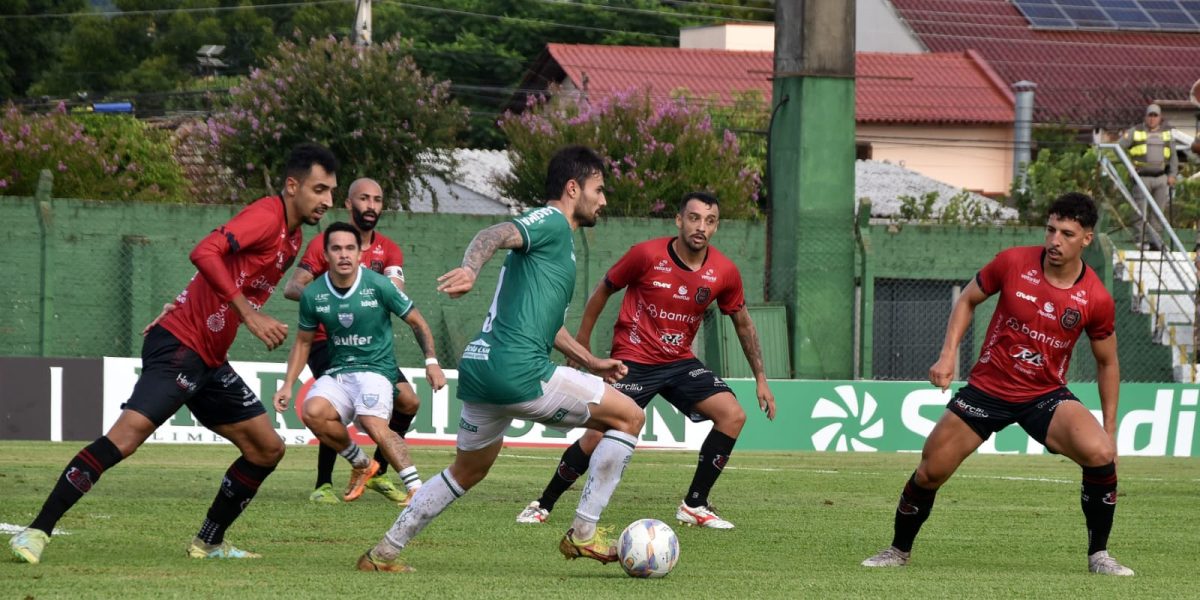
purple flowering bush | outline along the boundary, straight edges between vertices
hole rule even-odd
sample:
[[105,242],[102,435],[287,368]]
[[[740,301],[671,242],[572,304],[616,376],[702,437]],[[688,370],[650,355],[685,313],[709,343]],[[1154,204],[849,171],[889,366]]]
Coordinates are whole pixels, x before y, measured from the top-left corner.
[[276,55],[230,90],[227,108],[196,129],[229,172],[242,200],[280,189],[282,165],[292,145],[310,140],[328,146],[343,164],[339,178],[342,190],[357,176],[371,177],[380,183],[393,206],[408,208],[414,178],[436,176],[451,177],[456,167],[449,155],[458,134],[467,121],[467,112],[450,98],[449,82],[437,82],[421,73],[407,50],[408,44],[398,39],[361,49],[332,37],[311,40],[306,44],[283,41]]
[[498,183],[507,196],[532,206],[545,202],[545,172],[551,156],[561,147],[580,143],[601,153],[608,168],[605,177],[608,204],[605,213],[614,216],[674,216],[679,199],[688,191],[705,190],[716,194],[721,202],[721,215],[725,218],[745,219],[758,217],[761,176],[742,159],[738,139],[732,132],[715,128],[704,104],[684,97],[656,98],[647,90],[634,90],[587,102],[571,94],[558,94],[553,98],[529,96],[525,110],[519,114],[508,112],[498,122],[507,135],[514,160],[511,175]]
[[31,196],[35,193],[40,172],[47,168],[53,173],[53,196],[105,200],[180,201],[186,189],[181,169],[172,156],[169,134],[152,128],[130,116],[71,114],[62,103],[47,114],[26,114],[10,103],[0,117],[0,196]]

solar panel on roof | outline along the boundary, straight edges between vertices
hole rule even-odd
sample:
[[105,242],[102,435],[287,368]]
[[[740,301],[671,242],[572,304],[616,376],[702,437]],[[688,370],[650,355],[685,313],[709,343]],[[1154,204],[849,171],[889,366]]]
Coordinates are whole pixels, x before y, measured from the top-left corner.
[[1109,29],[1155,31],[1200,31],[1200,0],[1011,0],[1035,29]]

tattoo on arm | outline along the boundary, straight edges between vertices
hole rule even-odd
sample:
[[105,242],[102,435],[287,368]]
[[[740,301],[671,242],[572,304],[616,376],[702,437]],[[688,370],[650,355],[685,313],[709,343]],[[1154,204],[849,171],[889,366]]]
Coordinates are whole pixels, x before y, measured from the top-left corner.
[[504,222],[487,228],[479,232],[472,240],[465,252],[461,267],[471,270],[477,275],[485,263],[492,258],[498,248],[520,248],[524,243],[517,226],[510,222]]
[[756,328],[745,309],[736,313],[734,319],[736,332],[745,355],[754,374],[756,375],[765,373],[760,342]]

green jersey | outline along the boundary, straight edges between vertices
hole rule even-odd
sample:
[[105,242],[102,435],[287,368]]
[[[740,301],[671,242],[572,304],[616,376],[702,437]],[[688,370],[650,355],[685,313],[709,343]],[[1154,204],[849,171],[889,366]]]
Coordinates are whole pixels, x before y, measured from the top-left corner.
[[393,344],[391,313],[403,318],[413,307],[412,301],[394,285],[391,279],[360,266],[355,282],[345,294],[341,295],[334,289],[328,272],[306,287],[300,300],[299,328],[304,331],[315,331],[320,324],[325,327],[330,347],[330,367],[325,374],[368,371],[381,374],[394,383],[398,380]]
[[549,380],[555,368],[549,357],[557,333],[563,325],[566,311],[574,293],[576,274],[573,233],[566,218],[558,208],[544,207],[529,211],[512,220],[522,236],[523,246],[510,251],[503,264],[492,302],[480,333],[467,345],[459,365],[458,397],[464,401],[495,404],[512,404],[534,399],[542,395],[541,382]]

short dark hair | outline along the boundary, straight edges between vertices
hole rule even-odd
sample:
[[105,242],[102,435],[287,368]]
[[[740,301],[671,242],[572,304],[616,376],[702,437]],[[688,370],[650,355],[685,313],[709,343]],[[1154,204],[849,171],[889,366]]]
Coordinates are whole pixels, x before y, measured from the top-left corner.
[[549,162],[546,184],[546,199],[553,200],[560,198],[568,182],[574,179],[581,187],[585,180],[595,174],[603,173],[604,163],[603,159],[592,150],[583,146],[570,146],[558,150]]
[[688,203],[692,200],[698,200],[709,206],[719,206],[719,200],[715,195],[704,191],[692,191],[684,194],[679,204],[678,213],[683,214]]
[[1060,195],[1050,206],[1046,214],[1056,216],[1060,219],[1068,219],[1076,221],[1085,229],[1093,229],[1098,219],[1098,213],[1094,200],[1086,194],[1079,192],[1070,192]]
[[340,232],[348,232],[354,235],[357,244],[361,247],[362,241],[359,231],[348,223],[339,221],[333,223],[324,231],[323,242],[323,250],[328,251],[330,243],[330,238],[333,233]]
[[323,146],[315,143],[302,143],[293,147],[284,165],[284,175],[302,182],[311,170],[314,164],[320,165],[328,173],[333,174],[337,171],[339,164],[337,159],[332,152]]

